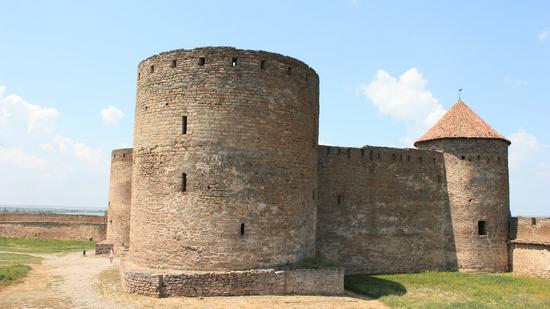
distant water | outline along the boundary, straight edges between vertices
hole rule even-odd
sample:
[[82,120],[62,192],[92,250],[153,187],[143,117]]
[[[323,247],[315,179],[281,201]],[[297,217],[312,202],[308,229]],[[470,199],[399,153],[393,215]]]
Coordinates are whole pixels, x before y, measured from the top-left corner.
[[102,209],[95,209],[73,208],[61,208],[57,207],[35,206],[24,206],[4,205],[0,205],[0,213],[4,212],[33,213],[61,214],[72,215],[85,215],[104,216],[106,210]]

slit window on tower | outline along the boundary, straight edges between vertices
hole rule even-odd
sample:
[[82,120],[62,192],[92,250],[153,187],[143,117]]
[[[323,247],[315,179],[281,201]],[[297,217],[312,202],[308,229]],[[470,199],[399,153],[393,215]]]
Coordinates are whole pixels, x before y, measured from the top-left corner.
[[478,235],[482,236],[487,235],[487,222],[485,221],[478,221]]
[[205,65],[206,61],[205,57],[199,57],[199,65],[201,66]]
[[342,196],[340,195],[338,195],[337,198],[337,204],[340,205],[342,200]]
[[154,73],[154,69],[155,69],[154,65],[151,65],[150,68],[150,73]]
[[245,224],[243,223],[241,223],[240,228],[240,234],[242,237],[245,233]]
[[265,65],[266,61],[265,60],[261,60],[260,64],[260,68],[263,69],[265,69]]
[[534,225],[538,224],[537,223],[537,220],[534,216],[531,220],[531,224]]
[[232,67],[236,67],[238,62],[238,58],[237,57],[233,57],[232,60],[231,65]]
[[182,173],[181,186],[181,190],[182,192],[186,192],[187,186],[187,178],[186,173]]
[[288,75],[292,75],[292,68],[290,67],[287,68],[287,73]]
[[186,134],[187,132],[187,116],[182,116],[182,134]]
[[172,60],[171,66],[172,68],[176,68],[177,66],[177,60]]

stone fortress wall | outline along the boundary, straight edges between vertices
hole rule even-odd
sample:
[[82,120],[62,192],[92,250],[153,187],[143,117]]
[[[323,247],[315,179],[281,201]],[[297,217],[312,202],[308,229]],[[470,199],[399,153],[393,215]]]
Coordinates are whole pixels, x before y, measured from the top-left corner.
[[117,149],[112,152],[111,159],[111,163],[109,187],[109,197],[107,218],[107,236],[105,242],[111,244],[115,247],[115,252],[119,252],[129,247],[130,216],[131,191],[132,183],[132,165],[133,157],[131,148],[127,149]]
[[30,238],[56,239],[65,240],[87,240],[100,241],[105,239],[106,235],[106,225],[104,216],[79,215],[43,214],[23,213],[0,213],[0,236],[5,237]]
[[510,246],[510,263],[512,270],[515,274],[536,276],[550,280],[550,218],[532,217],[516,217],[511,219],[510,230],[511,237]]
[[338,262],[349,273],[401,273],[434,270],[456,270],[456,250],[454,245],[443,155],[434,151],[365,146],[364,148],[352,148],[319,146],[318,163],[319,185],[317,243],[318,254]]
[[318,77],[314,70],[296,59],[272,53],[228,48],[200,48],[191,50],[176,50],[151,57],[139,63],[137,81],[137,98],[134,135],[130,242],[129,261],[142,266],[191,270],[242,270],[291,263],[315,254],[316,207],[313,196],[317,183]]

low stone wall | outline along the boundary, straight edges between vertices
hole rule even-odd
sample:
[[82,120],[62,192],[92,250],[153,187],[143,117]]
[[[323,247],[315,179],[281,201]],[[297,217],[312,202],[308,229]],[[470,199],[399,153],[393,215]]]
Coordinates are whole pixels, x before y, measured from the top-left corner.
[[307,269],[289,270],[257,269],[242,271],[214,272],[158,271],[139,267],[127,261],[122,261],[121,266],[121,281],[126,292],[156,297],[179,296],[195,297],[200,296],[219,296],[309,294],[335,295],[342,294],[344,289],[344,270],[335,268],[327,269]]
[[514,274],[534,276],[546,279],[550,279],[550,242],[537,242],[531,241],[513,240],[510,245],[511,255],[511,267]]
[[103,216],[66,215],[50,214],[22,214],[6,213],[0,215],[0,237],[35,238],[69,240],[86,240],[101,241],[105,239],[106,235],[106,224]]
[[108,254],[110,249],[114,248],[112,243],[107,243],[101,242],[103,243],[98,243],[96,244],[95,253],[97,255]]

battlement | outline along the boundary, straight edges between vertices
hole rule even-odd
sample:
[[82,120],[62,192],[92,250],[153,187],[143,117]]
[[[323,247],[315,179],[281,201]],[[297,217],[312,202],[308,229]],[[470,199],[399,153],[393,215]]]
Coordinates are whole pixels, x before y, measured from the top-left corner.
[[436,151],[407,148],[398,148],[374,146],[367,145],[361,148],[332,146],[318,145],[319,156],[327,156],[332,158],[339,157],[345,159],[358,160],[377,161],[387,163],[404,163],[437,164],[437,163],[441,164],[443,160],[442,153]]
[[119,149],[116,149],[112,151],[111,158],[112,161],[132,161],[132,158],[133,148],[123,148]]
[[204,47],[192,49],[179,49],[160,53],[145,59],[138,66],[138,82],[143,79],[154,79],[159,77],[166,73],[170,74],[176,71],[184,69],[188,71],[192,70],[203,71],[213,70],[219,73],[221,69],[226,74],[241,74],[251,70],[261,72],[267,76],[289,78],[295,81],[306,83],[317,83],[319,78],[317,74],[313,69],[303,62],[297,59],[283,55],[264,51],[246,50],[238,49],[231,47]]
[[512,217],[510,223],[510,239],[518,243],[545,243],[550,244],[550,217]]

